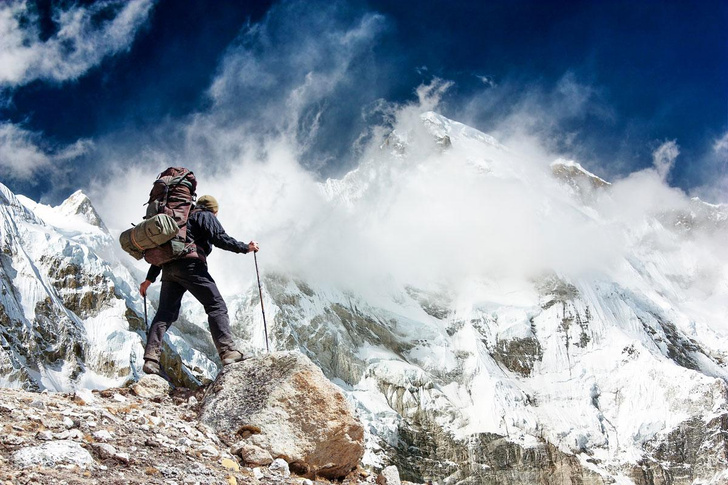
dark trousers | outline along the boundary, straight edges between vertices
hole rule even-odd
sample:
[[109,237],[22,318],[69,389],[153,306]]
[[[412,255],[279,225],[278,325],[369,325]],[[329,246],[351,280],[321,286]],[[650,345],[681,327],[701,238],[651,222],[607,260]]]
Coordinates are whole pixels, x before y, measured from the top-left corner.
[[167,330],[178,318],[183,295],[187,290],[203,305],[208,317],[208,323],[212,338],[219,354],[235,349],[233,337],[230,327],[227,307],[213,279],[208,272],[206,264],[198,259],[188,258],[171,262],[164,265],[162,271],[162,285],[158,310],[149,329],[144,358],[159,361],[163,338]]

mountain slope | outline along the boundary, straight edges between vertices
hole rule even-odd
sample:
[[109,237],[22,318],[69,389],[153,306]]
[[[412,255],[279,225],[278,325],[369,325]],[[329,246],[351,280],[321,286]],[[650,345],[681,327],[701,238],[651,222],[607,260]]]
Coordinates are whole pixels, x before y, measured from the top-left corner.
[[[410,113],[380,145],[371,148],[358,168],[340,179],[319,184],[316,205],[325,209],[287,229],[300,261],[280,261],[289,271],[263,271],[263,292],[271,348],[303,350],[348,395],[368,429],[365,463],[378,468],[395,462],[405,478],[453,483],[718,483],[728,478],[728,368],[728,250],[728,208],[693,200],[668,187],[650,170],[608,183],[570,160],[545,161],[464,125],[431,113]],[[2,267],[3,385],[59,389],[118,384],[138,372],[143,332],[143,305],[135,288],[141,276],[128,258],[116,255],[116,245],[88,200],[78,193],[56,209],[15,197],[2,186]],[[178,382],[193,386],[213,377],[218,370],[206,327],[204,310],[194,301],[185,301],[181,317],[168,336],[165,365]],[[225,295],[238,344],[247,354],[265,351],[265,337],[257,286],[253,282],[240,293]]]
[[3,290],[0,299],[3,322],[3,385],[38,389],[69,390],[75,387],[106,387],[120,384],[133,376],[133,359],[139,355],[140,338],[132,330],[143,328],[143,323],[131,308],[139,308],[139,300],[134,301],[129,284],[130,276],[111,250],[114,242],[87,198],[78,191],[58,209],[40,205],[22,197],[15,197],[5,186],[0,186],[0,216],[2,223],[0,231]]
[[[569,468],[571,479],[658,484],[657,477],[670,477],[670,483],[719,483],[728,467],[726,444],[726,349],[728,302],[728,257],[719,245],[728,235],[725,206],[711,206],[662,189],[649,172],[611,185],[574,163],[561,160],[541,167],[501,146],[490,137],[433,113],[424,113],[419,124],[391,134],[378,152],[341,180],[331,180],[322,186],[323,196],[358,220],[358,225],[386,239],[388,249],[403,260],[424,241],[444,240],[454,253],[449,258],[429,253],[417,262],[431,265],[429,273],[385,275],[370,281],[368,289],[333,287],[311,275],[268,274],[265,278],[265,308],[272,316],[275,347],[301,348],[347,390],[370,427],[369,462],[383,465],[392,460],[413,478],[500,480],[511,472],[515,484],[534,479],[533,469]],[[260,342],[262,323],[256,311],[257,297],[252,291],[230,303],[239,319],[236,330],[244,342]],[[477,207],[463,206],[459,213],[438,214],[439,201],[431,199],[431,187],[439,187],[437,200],[461,198]],[[497,464],[491,459],[501,437],[513,445],[512,460]],[[655,202],[621,200],[635,195],[630,183],[654,192]],[[435,271],[443,260],[462,273],[441,278]],[[529,465],[522,459],[532,449],[543,461]],[[377,267],[398,267],[394,257]],[[419,225],[434,226],[431,238]],[[428,213],[428,220],[419,220],[416,211]],[[578,458],[572,463],[563,454]]]

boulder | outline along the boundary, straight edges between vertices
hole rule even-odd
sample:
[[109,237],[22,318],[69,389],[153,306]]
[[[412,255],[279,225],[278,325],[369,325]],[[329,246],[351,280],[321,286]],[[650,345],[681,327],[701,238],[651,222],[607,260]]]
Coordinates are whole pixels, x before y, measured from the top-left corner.
[[145,398],[154,398],[168,395],[171,390],[171,386],[167,380],[158,375],[150,374],[152,375],[144,375],[135,383],[131,387],[131,391],[137,396]]
[[359,464],[364,451],[363,427],[355,417],[342,392],[324,376],[323,372],[300,352],[276,352],[226,366],[206,392],[200,410],[199,420],[214,429],[223,441],[242,450],[241,440],[268,452],[273,459],[283,458],[294,473],[305,476],[331,478],[344,477]]

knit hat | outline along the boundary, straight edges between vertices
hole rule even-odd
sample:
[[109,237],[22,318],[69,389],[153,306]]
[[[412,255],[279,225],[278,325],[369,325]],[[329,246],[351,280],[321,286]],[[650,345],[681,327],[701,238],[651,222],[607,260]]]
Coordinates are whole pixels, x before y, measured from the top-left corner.
[[203,208],[212,212],[217,213],[219,208],[219,205],[217,201],[213,196],[208,195],[204,195],[199,197],[196,203],[197,208]]

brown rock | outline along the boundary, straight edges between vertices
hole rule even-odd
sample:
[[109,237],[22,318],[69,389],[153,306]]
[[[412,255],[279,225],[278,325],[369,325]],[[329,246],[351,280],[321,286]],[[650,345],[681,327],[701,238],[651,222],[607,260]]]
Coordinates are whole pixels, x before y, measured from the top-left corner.
[[171,388],[170,384],[163,377],[156,375],[145,375],[139,379],[140,380],[131,386],[132,393],[139,397],[148,398],[153,398],[165,396],[170,392]]
[[238,455],[242,458],[244,463],[248,465],[260,465],[265,466],[269,465],[273,462],[273,458],[269,452],[259,447],[247,442],[241,442],[239,447],[235,447],[234,454]]
[[230,445],[246,436],[249,443],[265,450],[274,458],[282,458],[299,474],[329,478],[342,478],[358,465],[364,451],[363,440],[363,428],[353,415],[349,405],[341,391],[324,376],[321,370],[306,357],[298,352],[278,352],[226,366],[207,391],[201,407],[200,420],[215,429],[222,439]]

